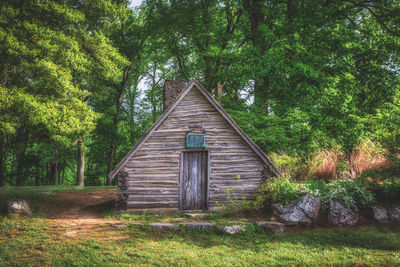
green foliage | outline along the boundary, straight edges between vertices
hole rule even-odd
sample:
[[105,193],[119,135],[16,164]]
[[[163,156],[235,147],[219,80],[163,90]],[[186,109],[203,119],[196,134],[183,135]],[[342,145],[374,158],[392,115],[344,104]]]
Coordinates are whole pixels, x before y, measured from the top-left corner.
[[305,122],[308,121],[307,114],[295,110],[289,111],[285,116],[269,115],[267,116],[258,112],[239,111],[227,109],[227,111],[238,124],[260,147],[266,151],[284,151],[298,154],[302,154],[310,150],[311,139],[312,135],[312,128]]
[[395,154],[400,152],[400,87],[396,87],[396,93],[391,102],[386,102],[381,108],[377,109],[375,114],[367,116],[363,120],[367,127],[371,127],[371,135],[381,141],[385,148],[387,148],[391,153]]
[[[257,194],[255,200],[242,202],[242,208],[246,210],[256,210],[273,203],[289,204],[292,201],[307,193],[321,198],[321,208],[325,210],[329,210],[329,204],[330,200],[335,200],[340,202],[347,207],[351,209],[356,209],[365,207],[375,202],[376,200],[375,196],[371,189],[364,184],[359,180],[345,180],[337,179],[330,183],[326,183],[321,180],[308,180],[303,183],[292,181],[286,176],[282,176],[282,177],[271,180],[261,185],[261,192]],[[391,184],[391,185],[383,187],[387,190],[396,190],[399,188]],[[397,191],[391,191],[391,194]]]
[[284,204],[287,204],[301,196],[303,194],[301,184],[291,181],[288,176],[282,175],[282,176],[271,180],[267,182],[265,187],[263,187],[262,191],[267,191],[271,198],[271,201]]
[[340,202],[346,207],[354,210],[355,209],[366,207],[366,206],[375,202],[375,198],[372,192],[368,190],[356,181],[352,180],[344,180],[338,179],[327,185],[328,189],[327,195],[321,195],[322,208],[326,208],[329,207],[329,200],[335,200]]
[[[94,130],[103,110],[93,107],[100,95],[108,95],[112,87],[119,85],[123,68],[129,64],[128,60],[119,53],[106,36],[105,27],[115,22],[114,17],[123,13],[123,4],[105,0],[93,2],[53,1],[21,3],[17,1],[3,1],[0,6],[0,42],[1,56],[0,69],[2,74],[0,80],[0,145],[5,147],[6,152],[1,148],[1,159],[5,158],[5,163],[0,162],[1,167],[0,184],[4,184],[3,175],[11,172],[10,179],[7,183],[12,184],[14,163],[10,164],[10,157],[14,154],[18,155],[18,181],[24,171],[24,184],[51,184],[61,180],[61,172],[64,184],[75,183],[75,178],[73,157],[76,141],[85,137],[87,141]],[[7,147],[14,142],[22,145]],[[47,173],[43,175],[43,169],[47,169]]]
[[[128,62],[110,45],[108,40],[86,16],[83,6],[80,11],[70,2],[62,4],[52,1],[40,3],[25,3],[22,8],[16,1],[6,1],[1,4],[2,19],[0,23],[2,57],[1,68],[3,72],[1,83],[6,86],[10,96],[5,99],[5,104],[0,107],[2,111],[13,115],[13,120],[0,122],[5,133],[10,132],[13,128],[6,129],[14,122],[24,123],[14,127],[43,127],[54,141],[63,144],[71,144],[78,136],[90,133],[95,127],[94,122],[98,116],[85,102],[85,98],[89,97],[91,92],[96,91],[96,79],[110,82],[114,82],[120,74],[120,68]],[[24,75],[15,75],[23,68]],[[108,11],[103,10],[97,15],[101,16]],[[93,27],[89,32],[85,27]]]
[[269,154],[269,158],[280,171],[286,175],[298,181],[304,179],[307,173],[306,165],[307,167],[307,165],[303,157],[289,154],[281,152],[282,153],[276,153],[272,152],[274,153]]
[[309,180],[305,182],[305,191],[313,195],[321,198],[324,206],[324,201],[326,201],[326,196],[328,196],[329,192],[329,188],[326,183],[322,180]]
[[[379,141],[394,154],[398,152],[399,74],[398,70],[400,44],[396,18],[400,8],[396,1],[384,1],[370,5],[364,2],[340,1],[318,2],[311,0],[280,2],[256,1],[175,1],[153,0],[145,1],[135,10],[130,10],[128,1],[53,1],[21,3],[17,1],[3,1],[0,7],[0,123],[1,168],[0,184],[15,184],[16,176],[24,177],[24,184],[54,184],[58,175],[63,184],[75,183],[76,157],[76,140],[85,139],[86,183],[92,185],[104,184],[107,174],[147,130],[162,112],[162,87],[164,80],[198,78],[221,104],[244,131],[279,165],[285,165],[292,178],[299,180],[305,176],[304,162],[312,152],[330,148],[336,143],[349,156],[360,140],[369,136]],[[347,170],[342,163],[339,168]]]

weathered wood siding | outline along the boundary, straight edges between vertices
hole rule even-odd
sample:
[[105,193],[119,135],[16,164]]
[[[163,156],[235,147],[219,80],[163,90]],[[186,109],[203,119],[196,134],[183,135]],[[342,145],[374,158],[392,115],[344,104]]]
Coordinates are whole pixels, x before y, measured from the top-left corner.
[[195,86],[168,117],[153,133],[124,167],[126,177],[119,178],[121,186],[120,197],[123,201],[122,208],[133,209],[149,209],[153,208],[162,209],[178,209],[179,194],[180,156],[181,151],[185,149],[185,139],[191,125],[200,123],[206,135],[206,148],[210,154],[210,163],[209,207],[215,207],[217,202],[223,204],[229,203],[227,190],[230,191],[229,195],[234,198],[251,197],[258,189],[264,174],[263,162],[198,90]]

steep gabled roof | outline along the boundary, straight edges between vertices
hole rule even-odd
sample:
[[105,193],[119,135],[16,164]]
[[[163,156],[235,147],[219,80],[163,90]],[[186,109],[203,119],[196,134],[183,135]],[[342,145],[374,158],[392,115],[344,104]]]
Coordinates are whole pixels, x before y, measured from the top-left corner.
[[235,130],[250,147],[268,167],[270,167],[272,171],[275,175],[280,176],[280,171],[277,169],[266,155],[243,131],[230,117],[223,109],[219,104],[202,86],[196,79],[192,79],[187,86],[176,99],[162,115],[153,125],[147,132],[128,153],[118,164],[113,171],[108,174],[109,178],[114,178],[115,176],[125,165],[133,156],[159,126],[167,119],[170,114],[175,108],[181,102],[191,89],[195,86],[220,114]]

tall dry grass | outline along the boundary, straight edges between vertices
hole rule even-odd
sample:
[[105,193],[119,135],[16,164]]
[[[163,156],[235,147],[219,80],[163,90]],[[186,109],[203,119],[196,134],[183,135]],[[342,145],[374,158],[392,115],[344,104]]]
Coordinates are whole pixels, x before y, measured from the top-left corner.
[[288,175],[293,179],[298,180],[305,180],[309,178],[316,178],[329,181],[339,178],[346,179],[354,179],[364,172],[368,170],[374,169],[378,170],[390,167],[390,162],[386,156],[386,151],[377,144],[370,140],[363,140],[353,151],[345,153],[339,145],[334,145],[329,149],[321,149],[309,155],[307,161],[305,157],[291,155],[284,152],[272,153],[269,156],[274,163],[283,174]]
[[329,149],[323,149],[318,152],[315,157],[312,157],[309,161],[309,176],[314,177],[328,181],[337,178],[337,171],[339,163],[342,153],[339,147],[334,146]]
[[375,169],[379,170],[383,168],[387,168],[391,165],[389,161],[385,155],[386,151],[370,140],[365,140],[359,144],[355,150],[353,150],[350,157],[349,168],[351,172],[354,176],[357,176],[363,172],[368,170]]

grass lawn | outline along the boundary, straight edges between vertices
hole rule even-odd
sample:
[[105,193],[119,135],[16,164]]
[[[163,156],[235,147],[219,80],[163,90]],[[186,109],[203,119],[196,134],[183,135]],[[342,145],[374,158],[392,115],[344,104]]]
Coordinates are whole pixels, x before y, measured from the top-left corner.
[[[267,235],[255,227],[242,234],[231,236],[217,229],[210,231],[197,231],[157,232],[142,226],[134,226],[135,216],[126,216],[124,221],[128,223],[128,228],[118,230],[105,223],[100,223],[88,228],[81,227],[79,234],[70,236],[66,235],[72,226],[60,223],[63,218],[55,220],[43,216],[45,209],[32,217],[14,217],[0,216],[0,266],[29,265],[76,266],[145,265],[168,266],[185,265],[207,266],[272,265],[353,265],[357,264],[374,265],[400,265],[400,226],[373,226],[344,229],[325,229]],[[45,195],[46,197],[53,196],[56,200],[57,192],[53,195]],[[144,219],[138,215],[137,219]],[[153,221],[147,217],[146,221]]]

